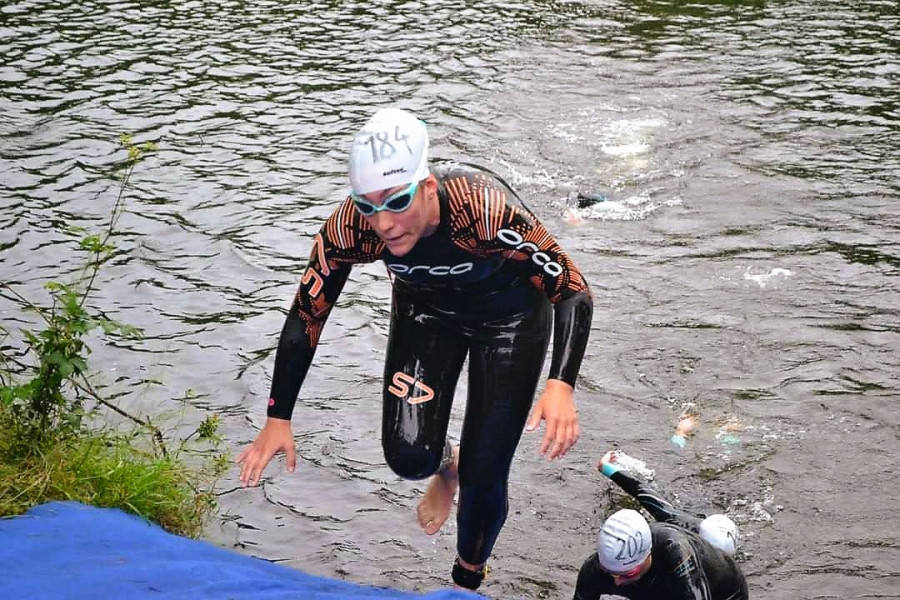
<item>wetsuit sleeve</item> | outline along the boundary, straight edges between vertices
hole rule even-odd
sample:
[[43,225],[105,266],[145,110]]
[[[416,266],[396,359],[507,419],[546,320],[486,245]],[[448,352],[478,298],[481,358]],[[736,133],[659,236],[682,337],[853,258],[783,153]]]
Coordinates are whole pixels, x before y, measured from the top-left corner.
[[573,600],[597,600],[603,595],[616,594],[616,587],[611,577],[600,567],[596,551],[584,562],[579,572],[575,590]]
[[593,310],[593,299],[588,285],[568,255],[534,215],[522,208],[508,204],[503,211],[503,226],[498,233],[501,243],[514,247],[506,251],[508,258],[519,262],[528,272],[530,281],[542,291],[554,305],[554,317],[553,352],[549,374],[549,379],[559,379],[574,387],[589,337]]
[[452,218],[451,228],[457,232],[466,232],[466,238],[456,240],[462,247],[471,242],[473,252],[486,254],[498,251],[522,269],[530,282],[543,292],[554,306],[554,347],[549,378],[562,380],[574,387],[590,333],[593,307],[593,298],[588,285],[571,259],[554,238],[509,188],[493,177],[480,175],[472,178],[457,178],[445,183],[449,193]]
[[[667,535],[662,543],[663,549],[660,559],[662,570],[668,574],[669,580],[668,589],[669,593],[667,597],[671,600],[713,600],[712,592],[700,558],[694,548],[683,534]],[[658,557],[654,551],[654,562]]]
[[589,291],[582,291],[556,303],[554,307],[554,346],[549,375],[549,379],[559,379],[574,387],[584,354],[590,332],[592,318],[593,300]]
[[312,362],[321,333],[332,308],[348,278],[353,264],[375,261],[383,248],[383,244],[355,211],[348,200],[333,214],[315,237],[309,261],[282,329],[278,344],[267,412],[268,417],[289,420],[303,381]]
[[675,507],[669,502],[653,487],[633,477],[620,469],[608,477],[627,493],[636,499],[657,521],[670,523],[696,531],[699,529],[699,519]]

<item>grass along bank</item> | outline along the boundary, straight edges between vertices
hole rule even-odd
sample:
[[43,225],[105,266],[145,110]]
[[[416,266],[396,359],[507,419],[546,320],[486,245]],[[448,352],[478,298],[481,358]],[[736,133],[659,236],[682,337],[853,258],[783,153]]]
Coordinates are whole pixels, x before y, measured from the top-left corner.
[[148,433],[139,431],[126,435],[111,430],[86,428],[67,434],[42,435],[36,440],[34,430],[22,424],[7,408],[0,407],[0,516],[14,516],[25,512],[32,507],[53,500],[71,500],[94,506],[120,508],[159,524],[170,532],[191,537],[199,537],[205,523],[216,507],[214,487],[219,474],[227,467],[224,457],[210,450],[205,457],[188,457],[175,453],[161,454],[152,450],[142,450],[148,439]]

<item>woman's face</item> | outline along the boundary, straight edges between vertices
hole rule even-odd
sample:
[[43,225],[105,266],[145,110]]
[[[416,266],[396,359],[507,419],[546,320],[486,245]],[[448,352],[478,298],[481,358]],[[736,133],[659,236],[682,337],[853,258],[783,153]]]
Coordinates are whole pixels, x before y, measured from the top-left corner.
[[[364,217],[372,227],[392,255],[400,257],[408,253],[422,237],[429,235],[436,227],[439,216],[436,194],[436,182],[432,175],[418,183],[409,207],[401,212],[382,210]],[[380,206],[393,195],[403,191],[409,186],[405,185],[365,194],[364,198],[373,205]]]

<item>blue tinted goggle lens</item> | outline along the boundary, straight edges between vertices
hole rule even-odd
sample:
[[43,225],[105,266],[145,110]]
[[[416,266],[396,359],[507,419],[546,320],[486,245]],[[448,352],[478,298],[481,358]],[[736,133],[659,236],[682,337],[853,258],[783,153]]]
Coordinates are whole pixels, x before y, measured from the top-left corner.
[[370,216],[374,214],[385,210],[397,213],[402,212],[408,209],[415,195],[418,182],[413,182],[408,188],[389,197],[379,206],[373,205],[362,197],[354,193],[350,194],[357,210],[365,216]]

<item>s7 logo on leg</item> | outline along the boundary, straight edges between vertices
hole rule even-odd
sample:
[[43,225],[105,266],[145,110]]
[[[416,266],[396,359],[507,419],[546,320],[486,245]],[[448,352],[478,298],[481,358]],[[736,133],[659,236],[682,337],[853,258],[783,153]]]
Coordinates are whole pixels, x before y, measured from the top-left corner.
[[[411,405],[421,404],[430,401],[434,396],[434,392],[432,388],[403,372],[396,372],[392,378],[392,383],[387,390],[399,398],[407,398],[407,402]],[[414,390],[411,395],[410,384]]]

